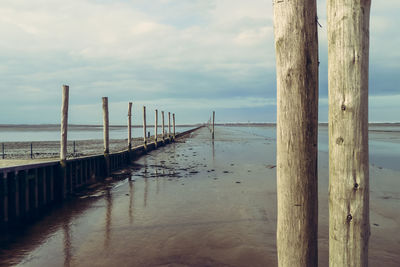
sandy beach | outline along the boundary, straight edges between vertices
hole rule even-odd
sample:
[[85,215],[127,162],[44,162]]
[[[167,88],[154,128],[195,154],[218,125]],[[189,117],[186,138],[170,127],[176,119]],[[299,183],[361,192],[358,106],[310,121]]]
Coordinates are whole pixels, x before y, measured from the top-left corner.
[[[216,141],[211,141],[211,135],[207,128],[203,128],[186,139],[152,152],[136,161],[129,170],[129,177],[108,182],[93,190],[81,194],[22,231],[2,236],[0,250],[0,265],[35,266],[233,266],[277,266],[275,241],[276,225],[276,207],[275,126],[265,127],[216,127]],[[400,171],[387,165],[371,162],[371,187],[370,204],[371,228],[369,266],[399,266],[400,260],[400,212]],[[321,148],[319,162],[319,266],[328,266],[328,152]],[[379,134],[380,142],[383,135]]]

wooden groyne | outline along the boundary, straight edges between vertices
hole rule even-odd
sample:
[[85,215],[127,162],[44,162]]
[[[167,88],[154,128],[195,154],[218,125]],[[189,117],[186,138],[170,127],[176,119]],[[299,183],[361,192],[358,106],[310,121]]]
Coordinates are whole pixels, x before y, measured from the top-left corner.
[[[175,137],[169,136],[157,141],[145,144],[119,152],[70,159],[63,161],[52,161],[40,163],[0,168],[0,224],[2,229],[9,227],[17,226],[37,217],[44,212],[55,203],[59,203],[73,195],[77,191],[86,186],[94,183],[102,181],[106,178],[109,171],[115,171],[128,166],[133,161],[139,157],[151,151],[173,142],[177,139],[186,136],[204,126],[201,126],[181,133],[177,133]],[[108,156],[110,170],[107,170],[106,156]]]

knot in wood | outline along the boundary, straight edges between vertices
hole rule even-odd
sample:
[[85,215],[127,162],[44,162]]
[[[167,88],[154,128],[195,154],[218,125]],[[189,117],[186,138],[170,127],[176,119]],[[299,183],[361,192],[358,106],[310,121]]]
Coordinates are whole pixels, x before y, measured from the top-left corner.
[[352,220],[352,216],[353,215],[349,214],[347,216],[347,222],[350,222]]
[[354,185],[354,190],[357,190],[359,186],[358,182],[357,184],[356,182]]
[[343,144],[344,140],[342,137],[338,137],[340,138],[337,138],[336,143],[339,145]]
[[346,107],[343,103],[341,106],[341,110],[344,111],[346,110]]

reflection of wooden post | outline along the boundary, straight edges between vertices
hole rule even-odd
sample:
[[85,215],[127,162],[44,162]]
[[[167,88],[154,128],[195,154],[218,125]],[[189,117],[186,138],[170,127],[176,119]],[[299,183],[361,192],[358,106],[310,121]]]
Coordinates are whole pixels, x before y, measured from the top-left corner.
[[277,242],[278,266],[318,266],[317,243],[318,213],[317,176],[317,140],[318,118],[318,52],[316,0],[307,1],[274,1],[274,27],[276,58],[277,84],[277,202],[278,206],[277,215]]
[[63,179],[63,198],[67,197],[66,196],[67,174],[66,166],[67,166],[66,162],[67,148],[67,137],[68,121],[68,117],[69,95],[69,86],[67,85],[63,85],[62,90],[62,97],[61,118],[61,133],[60,154],[60,158],[61,172]]
[[168,114],[168,138],[171,138],[171,116],[169,115],[171,115],[169,111]]
[[161,112],[162,116],[162,138],[164,142],[165,136],[165,124],[164,115],[164,111]]
[[329,63],[328,68],[329,82],[329,193],[329,266],[368,266],[368,245],[370,232],[369,217],[369,173],[368,140],[368,90],[369,38],[370,0],[357,1],[353,0],[340,0],[336,1],[328,1],[328,51]]
[[175,114],[173,114],[173,139],[175,139]]
[[146,127],[146,108],[147,107],[143,106],[143,131],[144,143],[144,147],[147,148],[147,138],[146,134],[147,136]]
[[104,97],[102,98],[103,104],[103,127],[104,147],[104,154],[106,165],[106,176],[109,176],[110,172],[110,167],[109,148],[109,120],[108,101],[108,97]]
[[212,124],[212,139],[214,139],[214,132],[215,118],[215,111],[213,111]]
[[155,136],[154,134],[155,138],[154,136],[155,140],[155,144],[157,147],[157,142],[158,126],[158,111],[156,108],[155,113]]
[[132,102],[129,102],[128,107],[128,149],[131,150],[132,146],[132,130],[131,119],[132,113],[131,115],[132,106]]

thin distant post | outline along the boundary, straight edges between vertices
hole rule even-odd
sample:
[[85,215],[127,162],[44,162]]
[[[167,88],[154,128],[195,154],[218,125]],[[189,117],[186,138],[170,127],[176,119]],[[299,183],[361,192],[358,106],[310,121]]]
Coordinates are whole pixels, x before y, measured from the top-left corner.
[[215,131],[214,133],[215,129],[214,127],[215,125],[215,111],[213,111],[212,124],[212,139],[214,139],[215,133],[214,135]]
[[154,133],[155,144],[157,147],[157,142],[158,126],[158,111],[156,108],[155,113],[155,135]]
[[175,141],[175,113],[173,113],[173,138]]
[[62,95],[61,118],[61,131],[60,154],[60,159],[61,171],[63,179],[63,198],[67,197],[66,196],[67,174],[67,165],[66,161],[67,149],[67,143],[68,121],[68,117],[69,95],[69,86],[67,85],[63,85],[62,88]]
[[277,240],[278,267],[310,267],[318,265],[317,236],[318,231],[317,152],[318,110],[318,62],[317,9],[316,0],[306,1],[274,1],[274,28],[276,59],[277,93]]
[[171,115],[169,111],[168,114],[168,138],[171,138]]
[[329,266],[357,267],[368,266],[368,247],[370,232],[369,209],[369,160],[368,137],[368,92],[369,46],[369,27],[371,0],[329,0],[327,12],[328,22],[328,73],[329,103]]
[[30,146],[30,156],[32,160],[33,158],[33,144],[31,141]]
[[165,124],[164,111],[161,112],[162,116],[162,139],[164,143],[165,137]]
[[128,150],[131,150],[132,146],[132,126],[131,122],[132,123],[131,119],[132,115],[132,102],[129,102],[128,105]]
[[2,145],[2,159],[5,159],[5,146],[3,142]]
[[102,98],[103,116],[103,127],[104,147],[104,154],[106,165],[106,176],[109,176],[110,172],[110,167],[109,148],[109,116],[108,101],[108,97],[104,97]]
[[147,149],[147,138],[146,123],[146,108],[147,107],[143,106],[143,129],[144,145],[145,149]]

